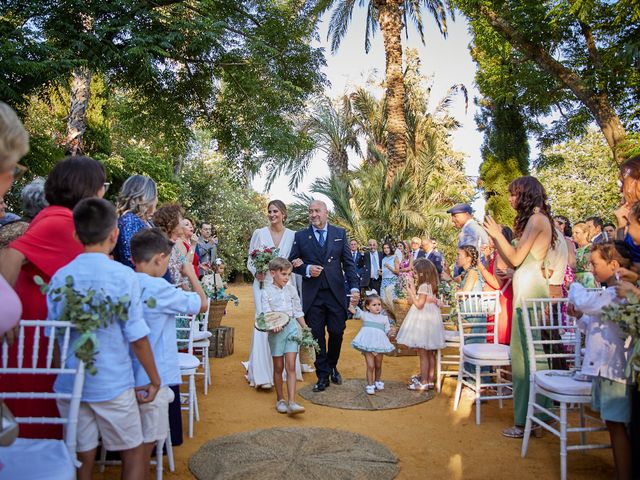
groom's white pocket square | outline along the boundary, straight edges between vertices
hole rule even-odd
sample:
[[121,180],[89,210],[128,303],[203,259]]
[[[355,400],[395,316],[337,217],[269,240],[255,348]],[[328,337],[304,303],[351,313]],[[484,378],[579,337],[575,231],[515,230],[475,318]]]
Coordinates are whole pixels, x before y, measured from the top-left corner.
[[342,238],[338,238],[334,239],[334,242],[338,242],[342,241]]

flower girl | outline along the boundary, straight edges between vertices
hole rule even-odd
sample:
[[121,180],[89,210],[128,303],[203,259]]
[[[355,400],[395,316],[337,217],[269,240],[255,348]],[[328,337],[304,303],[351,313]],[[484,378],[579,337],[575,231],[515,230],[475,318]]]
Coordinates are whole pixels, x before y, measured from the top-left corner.
[[[445,344],[444,327],[437,297],[438,281],[438,273],[433,263],[426,259],[418,259],[414,264],[416,278],[415,283],[412,277],[407,278],[407,292],[409,301],[412,305],[403,322],[397,335],[397,343],[418,350],[420,361],[420,378],[413,378],[408,388],[412,390],[424,391],[434,387],[435,365],[435,351],[444,348]],[[418,286],[417,294],[415,288],[416,282]]]
[[354,317],[364,320],[362,327],[352,342],[352,346],[363,354],[365,359],[367,384],[365,388],[367,394],[373,395],[376,390],[384,390],[384,384],[381,380],[383,353],[389,353],[395,348],[388,339],[387,335],[395,333],[395,329],[391,327],[387,316],[382,313],[382,299],[376,294],[366,296],[364,303],[364,311],[357,307],[351,306],[349,308]]

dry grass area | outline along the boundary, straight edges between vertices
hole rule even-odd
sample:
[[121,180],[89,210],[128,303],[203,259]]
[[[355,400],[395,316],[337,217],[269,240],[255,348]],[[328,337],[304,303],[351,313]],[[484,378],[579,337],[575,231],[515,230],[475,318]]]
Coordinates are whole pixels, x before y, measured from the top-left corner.
[[[506,402],[505,408],[499,409],[496,401],[482,405],[482,425],[476,425],[473,405],[465,399],[456,413],[452,408],[455,380],[447,380],[442,392],[431,401],[403,409],[378,411],[341,410],[312,404],[300,399],[307,409],[306,413],[293,418],[275,412],[275,393],[266,391],[256,391],[248,386],[241,363],[248,358],[253,324],[253,302],[250,285],[231,285],[230,291],[240,298],[240,307],[230,306],[222,325],[235,327],[235,353],[223,359],[212,359],[213,384],[206,397],[202,392],[202,386],[198,384],[201,421],[196,423],[194,437],[175,449],[176,472],[170,474],[165,468],[165,479],[194,479],[188,468],[188,459],[208,440],[233,433],[273,427],[297,426],[342,429],[366,435],[386,445],[399,457],[401,469],[397,479],[499,479],[510,478],[539,480],[559,478],[559,440],[547,432],[542,438],[532,438],[526,459],[520,456],[521,441],[503,437],[500,432],[512,423],[511,402]],[[572,479],[614,478],[612,453],[608,450],[568,453],[568,477]],[[339,367],[344,378],[363,378],[364,364],[359,353],[350,347],[350,342],[359,329],[360,322],[355,320],[348,323]],[[384,360],[383,379],[405,380],[417,371],[417,357],[388,358]],[[105,474],[96,474],[96,479],[119,478],[119,469],[110,466]],[[305,374],[304,384],[315,383],[315,374]],[[607,437],[601,435],[598,441],[605,442]]]

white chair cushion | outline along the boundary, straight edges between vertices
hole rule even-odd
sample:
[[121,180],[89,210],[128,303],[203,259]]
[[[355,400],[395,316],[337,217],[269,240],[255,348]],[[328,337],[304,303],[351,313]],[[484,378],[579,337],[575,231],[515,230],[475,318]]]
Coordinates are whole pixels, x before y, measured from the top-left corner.
[[459,343],[460,339],[460,335],[458,331],[450,330],[445,330],[445,341],[448,342],[455,342]]
[[574,380],[568,371],[560,370],[544,370],[535,373],[535,383],[546,390],[556,393],[575,396],[591,396],[591,382],[580,381]]
[[470,344],[464,345],[462,351],[465,356],[481,360],[499,360],[501,361],[510,359],[510,347],[506,345],[498,344],[474,343],[476,344]]
[[197,368],[200,364],[199,360],[196,356],[185,353],[178,353],[179,367],[182,370],[186,370],[193,369]]
[[212,333],[208,331],[199,331],[194,333],[193,338],[194,342],[197,341],[204,340],[210,338],[212,335]]
[[76,470],[66,445],[60,440],[32,439],[18,438],[10,447],[0,447],[0,461],[3,465],[0,475],[2,479],[57,480],[74,480],[76,476]]

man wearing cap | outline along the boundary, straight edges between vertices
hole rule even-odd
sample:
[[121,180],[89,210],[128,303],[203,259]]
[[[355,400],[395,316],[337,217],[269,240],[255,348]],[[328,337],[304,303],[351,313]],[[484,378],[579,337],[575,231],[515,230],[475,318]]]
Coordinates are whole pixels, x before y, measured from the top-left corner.
[[[475,247],[480,255],[482,251],[480,247],[489,243],[489,238],[483,227],[474,219],[472,215],[473,211],[470,205],[465,203],[460,203],[446,211],[451,215],[452,221],[455,227],[461,230],[458,239],[458,248],[466,245],[470,245]],[[454,275],[456,276],[460,273],[456,265]]]

